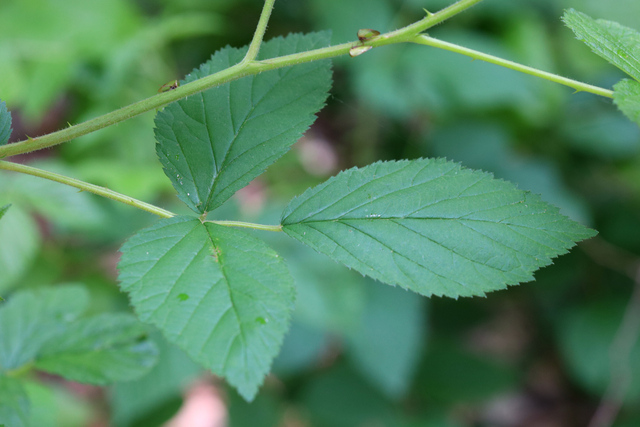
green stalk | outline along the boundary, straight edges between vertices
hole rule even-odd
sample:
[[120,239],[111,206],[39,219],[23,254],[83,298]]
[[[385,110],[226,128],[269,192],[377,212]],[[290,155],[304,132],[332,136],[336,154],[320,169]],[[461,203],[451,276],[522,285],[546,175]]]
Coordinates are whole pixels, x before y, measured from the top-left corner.
[[266,0],[257,26],[252,40],[249,46],[247,53],[241,62],[244,64],[252,62],[257,57],[267,26],[274,4],[275,0]]
[[[122,194],[112,190],[52,172],[47,171],[33,167],[15,163],[0,160],[0,169],[22,173],[46,179],[67,185],[126,204],[159,216],[165,218],[176,216],[175,213]],[[267,225],[237,221],[214,220],[205,222],[211,222],[223,226],[249,228],[260,230],[277,232],[282,231],[281,225]]]
[[605,97],[613,98],[613,91],[591,85],[530,67],[497,57],[437,39],[436,39],[423,34],[415,36],[412,42],[419,44],[436,47],[442,49],[454,52],[480,60],[507,68],[544,79],[570,87],[578,91],[588,92]]
[[0,169],[22,173],[43,178],[64,184],[101,196],[129,205],[165,218],[169,218],[176,215],[169,211],[103,187],[95,185],[73,178],[29,166],[0,160]]

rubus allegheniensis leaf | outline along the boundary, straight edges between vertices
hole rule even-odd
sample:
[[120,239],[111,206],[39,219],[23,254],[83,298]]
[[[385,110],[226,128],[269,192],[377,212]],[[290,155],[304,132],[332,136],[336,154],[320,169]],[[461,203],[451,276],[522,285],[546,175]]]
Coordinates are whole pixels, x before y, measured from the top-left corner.
[[575,34],[577,38],[589,46],[592,51],[640,82],[640,33],[633,29],[626,27],[615,22],[599,19],[595,20],[585,14],[569,8],[563,16],[563,20]]
[[386,283],[403,287],[427,296],[440,295],[452,297],[481,295],[511,285],[532,280],[534,271],[551,263],[552,258],[564,253],[578,241],[594,236],[595,232],[560,214],[558,209],[542,201],[539,196],[518,189],[511,183],[496,179],[488,173],[466,169],[455,163],[440,159],[421,159],[408,161],[379,162],[360,169],[350,169],[307,191],[290,202],[282,216],[283,230],[291,236],[353,269]]
[[[166,174],[170,178],[180,197],[191,209],[199,213],[211,211],[222,204],[237,191],[245,186],[288,150],[314,122],[316,113],[323,107],[331,85],[331,65],[328,59],[265,72],[230,82],[170,104],[156,115],[157,153]],[[329,33],[312,33],[307,35],[295,34],[270,40],[261,46],[258,59],[266,59],[327,46],[330,38]],[[187,76],[181,85],[225,69],[241,61],[247,50],[228,47],[215,53],[211,59]]]
[[295,296],[292,277],[282,259],[264,243],[242,231],[189,217],[181,216],[163,220],[135,235],[121,247],[122,257],[119,264],[121,288],[128,293],[133,307],[141,320],[156,325],[170,341],[180,346],[194,359],[216,374],[223,376],[248,400],[252,400],[279,350],[288,327]]
[[614,93],[613,95],[614,101],[618,108],[631,120],[640,126],[640,83],[630,79],[624,79],[614,85]]

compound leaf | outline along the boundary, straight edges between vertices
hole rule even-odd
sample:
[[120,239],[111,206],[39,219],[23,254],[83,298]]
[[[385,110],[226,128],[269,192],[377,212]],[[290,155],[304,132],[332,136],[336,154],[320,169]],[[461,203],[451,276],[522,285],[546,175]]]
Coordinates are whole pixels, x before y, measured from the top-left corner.
[[640,125],[640,83],[629,79],[623,79],[614,86],[614,93],[613,95],[615,103],[622,112],[631,120],[639,125]]
[[146,338],[147,328],[133,316],[126,314],[114,314],[106,313],[87,319],[83,319],[72,324],[58,339],[47,342],[40,351],[35,364],[36,368],[60,375],[70,380],[87,383],[104,385],[112,382],[133,380],[147,373],[154,365],[157,359],[158,352],[154,343]]
[[578,241],[593,236],[594,232],[560,214],[558,209],[542,201],[538,196],[519,190],[511,183],[494,179],[491,174],[466,169],[455,163],[440,159],[419,159],[410,161],[379,162],[360,169],[356,168],[343,172],[292,200],[284,211],[282,219],[283,230],[291,236],[351,268],[386,283],[403,287],[427,296],[442,295],[453,297],[480,295],[518,283],[533,280],[532,271],[551,263],[551,258],[564,253]]
[[210,369],[213,373],[224,376],[248,401],[254,397],[282,343],[288,324],[294,301],[293,281],[283,261],[264,243],[241,231],[189,217],[174,217],[163,220],[133,236],[121,249],[122,257],[119,265],[121,288],[129,293],[131,302],[141,320],[152,323],[160,328],[168,339],[183,348],[192,358]]
[[11,113],[7,109],[5,101],[0,101],[0,146],[5,145],[8,141],[12,131],[11,125],[12,121]]
[[[172,103],[157,114],[155,121],[156,126],[157,152],[165,172],[178,192],[178,196],[193,210],[200,213],[213,210],[256,177],[286,152],[289,148],[315,120],[315,115],[323,106],[331,84],[330,60],[323,60],[248,76]],[[329,33],[313,33],[308,35],[294,34],[284,38],[277,38],[263,44],[260,49],[259,60],[313,49],[329,45]],[[214,54],[210,60],[185,78],[186,83],[227,68],[241,61],[248,48],[238,49],[227,47]]]
[[570,9],[564,13],[563,21],[575,34],[577,38],[589,46],[592,51],[640,82],[640,33],[632,29],[611,21],[593,19],[586,14]]

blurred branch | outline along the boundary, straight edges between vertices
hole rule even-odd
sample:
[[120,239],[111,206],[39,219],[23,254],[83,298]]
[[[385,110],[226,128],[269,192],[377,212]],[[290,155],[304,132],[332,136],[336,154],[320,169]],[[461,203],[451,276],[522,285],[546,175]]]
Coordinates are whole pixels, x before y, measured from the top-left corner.
[[599,264],[629,276],[634,282],[634,288],[620,324],[609,350],[610,368],[610,380],[604,395],[590,422],[588,427],[612,427],[623,404],[628,389],[631,376],[631,353],[638,340],[640,333],[640,259],[636,256],[612,245],[602,239],[593,239],[589,243],[581,245],[592,259]]

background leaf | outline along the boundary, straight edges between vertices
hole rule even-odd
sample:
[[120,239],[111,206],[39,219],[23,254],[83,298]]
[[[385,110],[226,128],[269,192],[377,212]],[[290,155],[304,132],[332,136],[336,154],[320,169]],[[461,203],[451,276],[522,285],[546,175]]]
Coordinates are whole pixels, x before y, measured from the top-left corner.
[[0,372],[18,368],[36,358],[39,352],[46,342],[56,339],[64,332],[68,324],[73,321],[85,310],[88,303],[88,295],[85,289],[79,286],[62,286],[55,288],[46,288],[30,291],[18,292],[4,304],[0,308]]
[[425,328],[424,301],[420,296],[397,287],[391,287],[378,283],[368,283],[367,301],[360,326],[356,331],[348,336],[347,345],[354,367],[369,379],[373,385],[377,386],[380,392],[392,398],[400,398],[407,392],[421,356],[426,334]]
[[216,373],[225,376],[248,401],[254,397],[280,347],[287,328],[294,299],[294,289],[290,274],[277,254],[262,242],[240,231],[210,223],[202,223],[197,219],[189,217],[174,217],[159,222],[135,235],[122,248],[122,257],[119,265],[121,288],[129,293],[131,302],[140,318],[159,327],[168,339],[183,348],[191,357]]
[[5,101],[0,101],[0,146],[5,145],[8,141],[12,131],[11,127],[12,121],[11,113],[7,109]]
[[[156,115],[157,152],[166,174],[178,192],[178,196],[193,210],[201,213],[215,209],[237,191],[246,185],[286,152],[289,148],[315,120],[315,115],[324,105],[331,83],[330,61],[324,60],[262,73],[225,84],[171,104]],[[329,44],[329,33],[313,33],[305,35],[294,34],[284,38],[277,38],[263,44],[260,49],[259,60],[322,47]],[[247,50],[227,47],[213,55],[211,59],[185,78],[184,82],[189,82],[224,69],[239,62]]]
[[283,230],[291,236],[346,265],[383,282],[404,287],[424,295],[472,296],[533,279],[532,272],[551,263],[551,258],[564,253],[578,241],[592,236],[596,233],[559,214],[557,208],[541,201],[538,196],[517,189],[510,183],[494,179],[490,174],[469,170],[443,159],[420,159],[411,161],[381,162],[362,168],[345,171],[291,201],[283,213]]
[[147,373],[156,362],[158,351],[154,343],[146,338],[148,333],[147,328],[131,315],[105,313],[91,318],[77,321],[66,330],[64,335],[46,343],[40,351],[35,364],[35,368],[57,374],[74,381],[95,384],[107,384],[112,382],[133,380]]
[[0,424],[4,424],[8,427],[24,427],[28,421],[29,401],[25,391],[20,381],[16,379],[0,375]]
[[83,287],[66,285],[16,293],[5,305],[0,307],[0,371],[15,370],[30,362],[38,369],[61,375],[75,381],[100,384],[128,379],[133,379],[149,370],[155,362],[157,354],[154,344],[145,339],[146,330],[133,316],[122,314],[102,314],[89,319],[78,318],[88,307],[88,293]]
[[3,292],[15,285],[17,281],[27,270],[40,249],[41,243],[41,239],[37,225],[31,216],[17,206],[12,206],[11,209],[5,211],[0,224],[0,272],[0,291]]
[[22,381],[22,383],[30,403],[28,427],[84,427],[90,424],[93,416],[91,409],[91,401],[66,388],[67,384],[55,382],[39,382],[34,380]]
[[611,21],[593,19],[585,14],[569,8],[563,16],[563,21],[569,26],[579,39],[590,47],[592,51],[623,71],[636,80],[640,82],[640,33],[632,29]]
[[[167,342],[157,330],[151,335],[159,350],[159,361],[148,374],[136,380],[118,383],[112,387],[110,397],[110,405],[113,410],[111,421],[114,425],[120,427],[137,426],[139,420],[163,413],[163,408],[170,407],[172,402],[181,401],[181,395],[190,382],[203,370],[180,349],[176,346]],[[168,413],[169,418],[175,413]]]
[[629,79],[623,79],[614,86],[614,102],[623,113],[631,120],[640,125],[640,83]]

